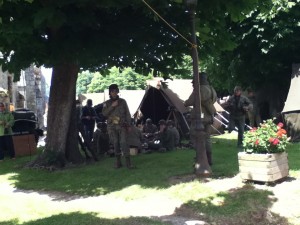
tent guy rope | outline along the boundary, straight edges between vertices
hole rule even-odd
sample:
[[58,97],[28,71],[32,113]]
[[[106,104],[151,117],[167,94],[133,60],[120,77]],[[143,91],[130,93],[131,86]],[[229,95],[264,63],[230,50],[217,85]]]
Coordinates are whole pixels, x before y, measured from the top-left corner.
[[197,48],[197,45],[192,43],[193,42],[191,42],[178,31],[170,24],[157,12],[144,0],[142,0],[145,5],[154,13],[165,23],[174,31],[182,38],[188,43],[190,44],[192,48]]

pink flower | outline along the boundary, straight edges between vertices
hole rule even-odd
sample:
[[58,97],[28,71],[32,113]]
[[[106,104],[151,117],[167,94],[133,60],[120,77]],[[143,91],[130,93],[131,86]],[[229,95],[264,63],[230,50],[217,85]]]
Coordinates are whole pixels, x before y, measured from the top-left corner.
[[255,142],[255,145],[259,145],[259,141],[258,138]]
[[280,122],[276,125],[281,128],[285,125],[281,122]]
[[280,141],[278,138],[275,138],[273,142],[271,143],[274,145],[278,145]]

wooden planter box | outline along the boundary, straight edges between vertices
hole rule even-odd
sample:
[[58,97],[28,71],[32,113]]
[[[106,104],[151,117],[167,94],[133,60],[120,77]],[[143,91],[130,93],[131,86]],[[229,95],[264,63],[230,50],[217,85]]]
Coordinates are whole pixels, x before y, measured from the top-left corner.
[[288,176],[289,175],[288,156],[286,152],[281,153],[267,154],[249,154],[241,151],[238,155],[239,169],[240,175],[243,180],[248,180],[266,182],[273,182]]

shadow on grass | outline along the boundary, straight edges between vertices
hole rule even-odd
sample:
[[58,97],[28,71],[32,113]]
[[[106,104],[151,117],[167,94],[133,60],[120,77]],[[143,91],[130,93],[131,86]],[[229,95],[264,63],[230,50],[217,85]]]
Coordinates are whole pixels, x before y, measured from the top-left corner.
[[[141,154],[136,156],[132,156],[132,161],[138,168],[130,170],[125,167],[118,169],[113,169],[114,158],[106,158],[102,159],[98,162],[86,165],[76,166],[65,169],[52,172],[34,169],[25,169],[21,166],[33,159],[28,157],[19,158],[13,162],[5,162],[0,173],[5,174],[11,173],[10,178],[16,187],[23,190],[31,190],[43,192],[63,193],[66,200],[74,195],[83,196],[91,196],[104,195],[130,187],[134,187],[164,189],[173,185],[168,181],[170,177],[193,175],[193,166],[195,151],[190,149],[179,149],[171,152],[163,153]],[[213,164],[212,169],[213,173],[212,178],[223,178],[235,176],[238,172],[238,166],[236,140],[223,138],[220,136],[212,139],[213,143]],[[290,168],[299,167],[294,165],[294,159],[290,159]],[[294,158],[296,158],[296,151],[292,154],[295,154]],[[59,193],[57,199],[61,199]]]
[[[173,185],[168,182],[170,177],[193,174],[193,167],[195,151],[190,149],[182,149],[165,153],[142,154],[132,157],[133,164],[137,165],[137,169],[129,170],[123,167],[117,170],[113,168],[114,158],[105,158],[96,163],[84,165],[53,172],[49,172],[41,170],[27,169],[20,167],[33,158],[19,158],[15,165],[10,167],[11,171],[16,173],[10,178],[15,181],[15,186],[20,189],[30,190],[63,192],[68,194],[85,196],[88,195],[104,195],[133,185],[137,185],[143,188],[167,188]],[[237,153],[235,150],[233,140],[221,139],[213,139],[213,177],[231,177],[237,174],[238,170],[237,159]],[[8,168],[4,171],[9,172]]]
[[[245,185],[244,187],[231,190],[228,192],[221,192],[217,194],[218,195],[207,199],[203,199],[196,201],[191,201],[183,205],[176,210],[177,215],[186,216],[184,214],[187,208],[192,208],[194,212],[194,218],[197,219],[206,221],[211,224],[249,225],[287,225],[289,224],[287,219],[276,214],[270,211],[271,206],[277,201],[272,192],[265,190],[259,190],[249,185]],[[191,218],[189,211],[187,215]]]
[[[35,169],[28,169],[19,167],[26,162],[23,158],[21,162],[16,160],[15,164],[6,169],[5,173],[11,173],[10,177],[16,188],[27,190],[46,191],[52,191],[63,192],[72,195],[72,194],[83,196],[103,195],[123,189],[134,185],[143,188],[156,188],[160,189],[169,187],[168,178],[175,175],[186,174],[193,174],[193,163],[194,151],[185,149],[186,150],[176,150],[172,152],[162,153],[143,154],[132,157],[132,162],[138,167],[135,169],[128,169],[124,166],[119,169],[113,168],[115,159],[109,157],[102,159],[98,162],[67,168],[63,170],[59,170],[52,172]],[[122,164],[125,164],[124,159]]]
[[[143,217],[134,217],[115,219],[106,219],[98,217],[95,214],[91,213],[92,214],[86,213],[81,213],[77,212],[79,213],[61,214],[52,216],[47,218],[39,219],[34,221],[26,222],[22,223],[22,225],[64,225],[70,224],[75,225],[166,225],[166,223],[163,223],[159,221]],[[16,225],[21,224],[16,220],[11,220],[13,221],[8,221],[0,222],[0,225]]]

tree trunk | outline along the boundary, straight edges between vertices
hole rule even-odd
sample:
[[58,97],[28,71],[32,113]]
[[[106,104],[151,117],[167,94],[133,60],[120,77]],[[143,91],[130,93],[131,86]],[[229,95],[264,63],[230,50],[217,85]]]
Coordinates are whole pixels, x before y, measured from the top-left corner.
[[74,101],[72,106],[70,124],[67,138],[66,147],[66,154],[65,154],[67,161],[71,162],[75,164],[79,164],[84,162],[84,159],[80,152],[79,148],[78,135],[79,132],[77,126],[77,120],[78,118],[76,116],[76,106],[75,101]]
[[76,125],[77,121],[72,118],[75,121],[71,121],[72,112],[75,113],[75,106],[76,84],[79,68],[76,64],[70,63],[66,63],[55,66],[53,70],[50,91],[47,125],[47,134],[45,150],[30,166],[52,166],[61,167],[65,166],[66,162],[70,160],[77,163],[82,161],[82,157],[79,151],[76,129]]

